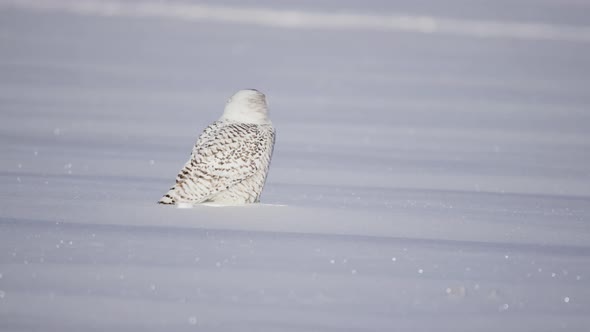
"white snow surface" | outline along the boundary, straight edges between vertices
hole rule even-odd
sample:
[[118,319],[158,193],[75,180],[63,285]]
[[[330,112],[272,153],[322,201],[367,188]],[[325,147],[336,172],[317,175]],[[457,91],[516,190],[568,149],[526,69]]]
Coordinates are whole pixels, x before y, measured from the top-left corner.
[[[590,325],[590,80],[589,5],[582,1],[480,1],[303,1],[291,3],[271,1],[162,2],[132,1],[108,1],[110,11],[98,8],[100,1],[2,1],[0,10],[0,331],[589,331]],[[171,185],[201,130],[220,116],[227,97],[242,88],[257,88],[267,95],[278,139],[261,205],[180,209],[155,204]],[[383,22],[389,17],[406,17],[409,28],[382,28],[367,21]],[[453,22],[455,31],[414,29],[416,23]],[[269,13],[293,18],[284,26],[263,15],[240,19],[240,13]],[[466,31],[481,26],[500,30],[504,21],[507,29],[495,34]],[[149,15],[139,15],[136,8],[153,8]],[[522,27],[541,28],[517,35]]]

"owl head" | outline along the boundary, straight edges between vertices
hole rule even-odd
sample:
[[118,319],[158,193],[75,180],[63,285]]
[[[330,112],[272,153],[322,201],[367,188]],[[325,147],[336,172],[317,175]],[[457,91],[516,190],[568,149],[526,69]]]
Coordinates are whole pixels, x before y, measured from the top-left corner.
[[237,91],[227,102],[222,117],[222,119],[236,122],[262,124],[269,123],[268,114],[268,110],[265,95],[259,91],[254,89],[248,89],[244,90]]

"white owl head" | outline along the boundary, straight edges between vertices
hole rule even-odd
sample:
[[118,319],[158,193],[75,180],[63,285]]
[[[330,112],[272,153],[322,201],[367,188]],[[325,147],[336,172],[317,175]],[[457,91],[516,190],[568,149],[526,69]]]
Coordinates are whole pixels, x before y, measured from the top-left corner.
[[222,118],[224,120],[246,123],[264,124],[270,122],[268,118],[268,109],[265,95],[259,91],[254,89],[249,89],[245,90],[241,90],[237,92],[227,101]]

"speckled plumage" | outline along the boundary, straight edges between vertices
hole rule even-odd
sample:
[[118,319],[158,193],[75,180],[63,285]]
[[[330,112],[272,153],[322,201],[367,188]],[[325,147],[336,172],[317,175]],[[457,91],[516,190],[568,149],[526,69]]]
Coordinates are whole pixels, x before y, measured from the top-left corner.
[[194,147],[190,158],[177,176],[175,185],[160,199],[159,204],[196,204],[208,202],[225,205],[233,205],[259,202],[260,197],[266,178],[269,167],[274,145],[275,131],[267,115],[267,109],[265,95],[255,90],[241,90],[233,96],[228,102],[223,116],[204,130]]

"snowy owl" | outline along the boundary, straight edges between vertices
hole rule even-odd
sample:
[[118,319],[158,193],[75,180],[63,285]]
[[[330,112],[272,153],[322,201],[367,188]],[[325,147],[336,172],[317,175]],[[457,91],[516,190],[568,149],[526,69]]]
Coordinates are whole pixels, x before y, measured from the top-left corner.
[[237,91],[227,102],[223,114],[220,119],[209,125],[199,137],[193,149],[189,160],[176,177],[176,184],[159,200],[159,204],[173,204],[190,205],[202,203],[211,203],[221,205],[235,205],[258,202],[266,179],[274,146],[275,131],[271,122],[268,117],[268,110],[265,95],[257,90],[250,89]]

